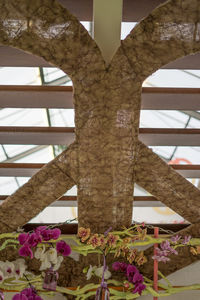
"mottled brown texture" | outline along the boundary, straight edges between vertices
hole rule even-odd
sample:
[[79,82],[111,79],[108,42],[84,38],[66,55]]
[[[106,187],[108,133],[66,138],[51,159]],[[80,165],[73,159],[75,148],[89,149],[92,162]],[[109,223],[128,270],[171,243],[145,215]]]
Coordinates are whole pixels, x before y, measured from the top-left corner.
[[15,193],[6,199],[1,206],[0,213],[0,224],[1,232],[13,231],[17,229],[17,227],[25,224],[32,218],[42,211],[46,207],[51,203],[63,195],[67,189],[69,189],[73,186],[76,179],[76,174],[72,171],[71,165],[73,161],[74,151],[75,146],[73,143],[70,147],[58,156],[52,161],[46,165],[23,186],[23,188],[18,189]]
[[135,168],[135,179],[137,184],[153,195],[162,202],[168,207],[175,211],[188,221],[192,223],[196,223],[200,222],[200,200],[199,202],[200,193],[199,189],[195,187],[192,183],[188,181],[179,174],[168,165],[143,143],[139,142],[137,149],[137,162]]
[[[67,152],[62,155],[39,172],[25,185],[14,194],[1,206],[0,215],[0,226],[1,231],[13,229],[25,222],[30,218],[76,183],[78,187],[78,213],[80,226],[91,227],[92,231],[102,232],[110,226],[114,229],[131,224],[132,212],[132,197],[135,178],[144,187],[168,205],[176,210],[189,220],[199,223],[199,208],[198,199],[200,192],[179,175],[173,171],[147,149],[138,142],[138,132],[142,83],[145,78],[162,66],[175,59],[200,51],[200,0],[172,0],[154,10],[151,14],[137,25],[122,43],[110,64],[106,66],[96,44],[76,18],[54,0],[0,0],[0,44],[9,45],[40,56],[60,68],[72,78],[74,86],[74,97],[76,132],[76,140],[73,153],[68,156]],[[15,219],[16,211],[21,216]],[[66,159],[70,163],[65,164]],[[148,178],[152,175],[154,179]]]

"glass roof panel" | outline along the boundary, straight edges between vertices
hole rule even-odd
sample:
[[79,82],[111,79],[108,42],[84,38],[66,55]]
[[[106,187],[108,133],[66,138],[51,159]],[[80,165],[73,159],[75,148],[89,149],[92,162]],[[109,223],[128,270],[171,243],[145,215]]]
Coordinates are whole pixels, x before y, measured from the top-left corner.
[[[187,123],[189,116],[179,111],[171,110],[146,110],[142,110],[140,116],[140,127],[157,128],[185,128],[185,124]],[[200,126],[200,122],[199,120],[199,124]]]
[[35,147],[34,145],[20,145],[14,144],[16,145],[7,144],[9,145],[5,144],[3,145],[4,147],[6,152],[9,157],[10,158],[20,154],[21,153],[25,152]]
[[[143,86],[165,87],[178,87],[187,88],[194,87],[199,88],[200,86],[200,70],[185,70],[165,69],[160,69],[154,73],[150,76],[144,81]],[[198,77],[194,76],[193,75],[193,74],[198,75]]]
[[4,68],[0,68],[0,84],[3,85],[22,85],[29,84],[33,85],[40,84],[41,80],[40,82],[39,72],[38,68],[24,67],[2,67]]
[[32,109],[24,108],[25,109],[17,108],[5,108],[0,111],[0,126],[46,126],[48,125],[46,111],[45,109],[38,109],[30,108]]
[[[186,221],[180,216],[170,209],[165,207],[135,207],[133,210],[133,221],[143,223],[141,222],[150,223],[166,223],[170,224],[170,223],[174,224],[181,223],[186,223]],[[37,216],[30,221],[30,223],[54,223],[65,222],[66,220],[70,220],[76,218],[77,216],[77,207],[47,207]]]
[[72,109],[49,109],[49,112],[51,120],[51,126],[56,126],[73,127],[75,126],[74,119],[74,110]]

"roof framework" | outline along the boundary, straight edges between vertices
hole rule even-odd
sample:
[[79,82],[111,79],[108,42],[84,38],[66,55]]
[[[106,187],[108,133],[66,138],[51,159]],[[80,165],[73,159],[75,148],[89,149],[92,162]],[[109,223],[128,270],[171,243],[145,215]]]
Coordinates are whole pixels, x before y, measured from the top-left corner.
[[[49,123],[47,128],[39,127],[28,127],[24,128],[7,126],[0,126],[0,139],[3,144],[14,144],[57,145],[63,145],[70,144],[73,140],[73,136],[74,128],[51,127],[51,118],[48,111],[49,108],[56,108],[73,109],[72,94],[72,87],[64,86],[52,86],[45,81],[44,74],[42,76],[42,67],[52,67],[42,59],[15,49],[2,46],[0,50],[1,57],[0,62],[1,66],[5,66],[20,67],[18,66],[40,67],[42,82],[43,86],[0,86],[0,103],[2,108],[45,108],[46,110]],[[155,110],[180,110],[190,116],[190,111],[196,111],[200,110],[199,96],[200,92],[200,88],[165,88],[147,87],[143,88],[142,101],[142,109]],[[186,129],[140,128],[140,138],[146,145],[153,146],[200,146],[200,129]],[[43,165],[37,164],[21,164],[4,162],[4,165],[0,163],[0,175],[3,176],[30,176]],[[137,2],[138,11],[131,9],[133,1],[124,1],[124,11],[123,20],[137,21],[147,13],[146,9],[153,9],[146,3],[150,2],[145,0]],[[199,53],[176,61],[165,66],[165,68],[190,69],[200,69],[199,60]],[[80,6],[84,4],[87,11],[83,20],[90,20],[91,1],[62,1],[72,12],[81,11]],[[195,178],[200,178],[200,165],[195,165],[187,166],[172,166],[186,177]],[[150,196],[144,199],[135,198],[137,202],[142,201],[157,201]],[[68,82],[68,78],[64,76],[58,79],[61,84]],[[72,199],[65,197],[60,199],[62,201],[74,201],[77,199]],[[133,11],[139,17],[130,16],[129,11]],[[199,118],[199,113],[195,112],[192,117]],[[1,200],[5,200],[5,195],[1,195]],[[27,102],[27,93],[29,97]],[[75,203],[70,204],[75,206]],[[82,18],[82,16],[77,17]]]

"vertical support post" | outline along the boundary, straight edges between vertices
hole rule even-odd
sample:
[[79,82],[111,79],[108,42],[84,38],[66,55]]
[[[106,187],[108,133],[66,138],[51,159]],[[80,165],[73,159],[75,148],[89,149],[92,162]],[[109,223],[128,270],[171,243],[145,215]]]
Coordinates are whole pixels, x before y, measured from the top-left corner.
[[[154,275],[153,273],[154,277],[153,275],[154,282],[153,280],[153,286],[155,291],[158,291],[158,262],[155,258],[154,260]],[[160,228],[156,227],[154,229],[154,237],[157,238],[158,238],[159,233],[159,229]],[[154,244],[154,255],[156,255],[156,249],[158,246],[158,244]],[[153,300],[158,300],[158,297],[153,297]]]
[[118,47],[120,46],[121,41],[120,37],[121,33],[122,9],[123,4],[123,0],[93,0],[93,36],[102,53],[103,57],[107,64],[109,64]]

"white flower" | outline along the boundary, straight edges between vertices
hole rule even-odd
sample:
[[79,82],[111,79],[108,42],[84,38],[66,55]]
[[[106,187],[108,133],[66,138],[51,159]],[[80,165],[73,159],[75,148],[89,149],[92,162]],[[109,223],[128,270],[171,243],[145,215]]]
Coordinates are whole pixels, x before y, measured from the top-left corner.
[[25,272],[27,267],[25,263],[25,260],[21,258],[18,259],[14,261],[13,260],[14,268],[15,266],[14,272],[16,279],[18,279],[22,277],[23,277],[23,276]]
[[[101,278],[103,274],[103,268],[105,267],[101,266],[103,267],[96,268],[94,274],[99,277]],[[109,268],[107,268],[104,274],[104,277],[106,280],[110,278],[111,276],[111,272],[107,269]]]
[[56,249],[55,248],[51,248],[45,253],[47,257],[47,260],[53,264],[57,264],[57,258],[58,258]]
[[45,250],[45,245],[42,246],[44,247],[38,247],[35,252],[34,255],[36,259],[41,259],[42,260],[44,256]]
[[86,275],[87,280],[88,280],[93,276],[95,271],[97,268],[97,266],[93,266],[91,264]]
[[62,257],[64,256],[58,256],[57,259],[57,263],[54,265],[53,270],[56,271],[59,269],[62,262],[64,258]]
[[5,277],[3,272],[0,270],[0,284],[4,281]]
[[14,271],[15,267],[13,263],[8,261],[4,262],[1,262],[0,266],[0,270],[3,272],[5,280],[6,278],[15,277],[15,273]]
[[59,265],[58,259],[57,252],[55,248],[50,248],[50,249],[40,255],[40,253],[39,252],[36,254],[38,258],[40,256],[40,259],[42,263],[40,267],[40,270],[44,270],[49,268],[53,266],[51,265],[57,265],[57,262]]
[[43,260],[39,270],[42,270],[40,271],[45,270],[51,267],[51,263],[47,260]]

